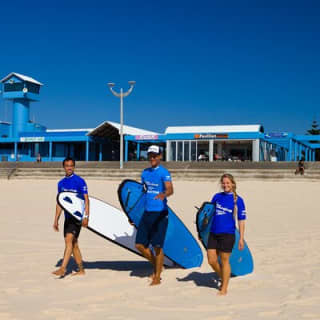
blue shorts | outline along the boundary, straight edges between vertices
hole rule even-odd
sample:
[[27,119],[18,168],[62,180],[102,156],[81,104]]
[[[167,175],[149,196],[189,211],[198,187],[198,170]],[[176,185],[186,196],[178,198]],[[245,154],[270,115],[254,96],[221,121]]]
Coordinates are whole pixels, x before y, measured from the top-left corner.
[[140,221],[136,237],[136,244],[142,244],[147,248],[150,244],[154,247],[163,248],[166,233],[168,225],[168,211],[167,210],[160,212],[149,212],[145,211]]

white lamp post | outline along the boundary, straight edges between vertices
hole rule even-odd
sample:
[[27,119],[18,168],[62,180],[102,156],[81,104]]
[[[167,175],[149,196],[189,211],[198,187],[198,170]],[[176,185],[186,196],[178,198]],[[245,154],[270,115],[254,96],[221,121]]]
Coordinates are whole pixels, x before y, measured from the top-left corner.
[[132,91],[136,82],[134,81],[128,81],[128,82],[130,86],[129,90],[127,92],[123,92],[123,88],[120,89],[120,93],[117,93],[113,88],[115,85],[115,83],[108,83],[109,88],[113,95],[119,98],[120,98],[120,169],[123,169],[123,98],[128,96]]

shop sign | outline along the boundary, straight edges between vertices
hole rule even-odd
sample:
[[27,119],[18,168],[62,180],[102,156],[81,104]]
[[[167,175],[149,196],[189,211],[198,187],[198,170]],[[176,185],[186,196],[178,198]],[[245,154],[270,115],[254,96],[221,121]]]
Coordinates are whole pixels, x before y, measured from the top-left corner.
[[229,135],[227,134],[195,134],[194,137],[194,139],[228,139],[229,137]]
[[136,135],[135,138],[135,140],[158,140],[158,135]]
[[45,141],[45,137],[20,137],[20,142],[43,142]]
[[272,133],[267,133],[265,134],[265,138],[284,138],[288,136],[288,133],[284,132],[270,132]]

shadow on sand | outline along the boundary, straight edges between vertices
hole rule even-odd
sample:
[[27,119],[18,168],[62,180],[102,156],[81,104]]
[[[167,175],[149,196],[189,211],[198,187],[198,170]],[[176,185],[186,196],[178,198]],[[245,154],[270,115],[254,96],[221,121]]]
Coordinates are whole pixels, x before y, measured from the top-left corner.
[[[152,272],[152,268],[150,263],[146,261],[89,261],[84,261],[83,264],[85,269],[98,269],[102,270],[125,271],[130,271],[130,276],[135,277],[139,277],[141,278],[150,276]],[[77,270],[77,265],[72,257],[67,267],[67,271],[66,275],[71,274],[72,272]],[[56,263],[56,267],[60,267],[62,263],[62,258]]]
[[180,282],[185,282],[190,281],[194,282],[197,286],[204,287],[219,289],[219,281],[218,283],[219,278],[217,274],[212,272],[207,273],[195,272],[190,273],[190,274],[183,278],[175,278]]

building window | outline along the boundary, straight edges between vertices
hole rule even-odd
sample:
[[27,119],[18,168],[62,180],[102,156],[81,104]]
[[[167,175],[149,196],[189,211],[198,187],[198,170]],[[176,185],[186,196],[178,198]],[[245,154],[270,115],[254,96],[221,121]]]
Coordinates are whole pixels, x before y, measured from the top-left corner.
[[191,161],[197,161],[197,141],[191,141]]
[[40,88],[40,86],[36,84],[32,83],[26,83],[26,86],[28,90],[28,92],[32,93],[39,94]]
[[176,141],[171,141],[170,144],[171,142],[170,151],[170,161],[176,161]]
[[66,157],[66,147],[65,143],[54,143],[53,146],[53,157],[63,158]]
[[183,141],[179,141],[177,142],[178,144],[177,159],[179,161],[183,161]]
[[4,90],[5,92],[22,91],[24,87],[24,83],[20,82],[16,82],[18,83],[5,83],[4,86]]
[[189,147],[190,143],[189,141],[185,141],[184,144],[184,161],[188,161],[192,160],[190,158],[189,152],[190,148]]

